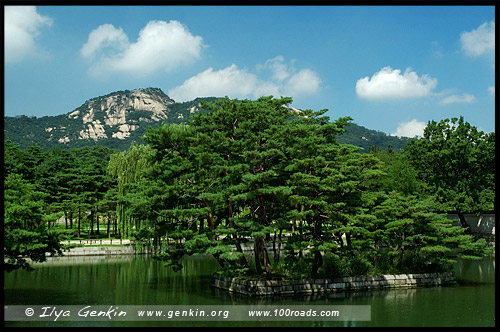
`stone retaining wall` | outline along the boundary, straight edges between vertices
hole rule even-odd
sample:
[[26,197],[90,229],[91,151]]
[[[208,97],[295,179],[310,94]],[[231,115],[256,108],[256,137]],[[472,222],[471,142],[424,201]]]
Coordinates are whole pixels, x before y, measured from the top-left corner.
[[[150,247],[142,247],[137,248],[132,245],[127,246],[95,246],[97,247],[86,246],[70,248],[69,250],[63,251],[63,256],[83,256],[122,255],[147,254],[151,254],[154,253],[154,248]],[[48,256],[51,254],[47,253],[46,255]]]
[[371,276],[359,277],[349,277],[329,279],[312,279],[290,280],[273,280],[257,281],[227,277],[222,276],[218,274],[213,274],[212,279],[212,286],[232,292],[253,296],[284,295],[294,295],[324,293],[335,292],[364,290],[386,288],[405,288],[425,286],[453,285],[457,283],[453,272],[446,272],[444,273],[406,274],[392,275]]
[[121,246],[111,247],[113,246],[107,247],[88,247],[78,247],[72,248],[66,251],[62,251],[64,256],[84,256],[107,255],[117,255],[132,254],[136,254],[136,250],[134,246]]

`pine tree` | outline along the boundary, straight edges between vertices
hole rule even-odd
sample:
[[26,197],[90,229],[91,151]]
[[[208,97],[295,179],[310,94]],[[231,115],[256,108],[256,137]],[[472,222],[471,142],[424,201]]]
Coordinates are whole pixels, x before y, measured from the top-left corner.
[[12,173],[5,178],[4,185],[4,269],[8,272],[21,268],[29,270],[33,270],[30,260],[34,262],[42,262],[46,260],[46,253],[55,254],[61,254],[61,247],[59,243],[59,236],[57,232],[49,230],[46,224],[47,222],[55,219],[54,215],[48,214],[44,211],[44,193],[37,191],[35,185],[29,183],[18,174]]

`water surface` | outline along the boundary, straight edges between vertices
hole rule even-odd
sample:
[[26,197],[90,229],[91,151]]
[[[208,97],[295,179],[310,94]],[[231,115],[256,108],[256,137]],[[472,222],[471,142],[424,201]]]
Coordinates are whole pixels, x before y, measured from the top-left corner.
[[4,322],[4,326],[306,326],[318,326],[429,327],[433,326],[460,327],[495,326],[495,265],[494,256],[478,261],[459,261],[454,268],[458,281],[458,286],[380,290],[307,296],[252,298],[215,289],[210,286],[211,274],[218,269],[217,261],[207,256],[200,256],[184,259],[184,269],[176,272],[148,256],[128,256],[112,256],[62,257],[53,259],[49,262],[37,265],[34,272],[18,271],[4,274],[4,305],[11,305],[149,305],[218,305],[263,304],[277,305],[290,304],[312,305],[316,304],[355,305],[371,305],[371,321],[296,321],[266,322],[258,321],[234,322],[222,321],[208,322],[152,321],[122,322],[116,321],[100,322]]

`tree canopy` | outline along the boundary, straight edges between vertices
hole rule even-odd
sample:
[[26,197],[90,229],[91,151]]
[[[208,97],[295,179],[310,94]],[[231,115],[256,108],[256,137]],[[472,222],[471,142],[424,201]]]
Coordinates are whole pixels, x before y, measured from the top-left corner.
[[[22,150],[8,139],[4,143],[4,253],[6,270],[10,271],[18,268],[31,269],[31,262],[44,262],[47,254],[61,254],[65,247],[59,242],[71,233],[74,210],[79,209],[77,232],[80,236],[80,221],[87,218],[92,234],[96,215],[96,210],[104,195],[111,187],[110,179],[106,178],[107,159],[111,153],[109,149],[98,146],[91,148],[64,150],[56,147],[44,152],[39,146],[33,144]],[[66,227],[62,229],[53,226],[63,215],[66,219]],[[72,225],[67,224],[68,217]],[[89,210],[90,216],[86,215]]]
[[481,213],[495,210],[495,132],[486,134],[470,124],[461,118],[444,119],[439,122],[430,121],[424,131],[424,136],[420,139],[409,142],[406,151],[411,164],[416,170],[417,178],[425,184],[424,191],[435,196],[437,201],[440,205],[440,211],[458,213],[462,222],[464,222],[463,213]]

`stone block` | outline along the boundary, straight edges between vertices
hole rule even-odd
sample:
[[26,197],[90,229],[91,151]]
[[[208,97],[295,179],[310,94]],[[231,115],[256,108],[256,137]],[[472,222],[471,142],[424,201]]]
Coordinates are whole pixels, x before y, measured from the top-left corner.
[[328,284],[328,288],[333,289],[342,289],[346,288],[346,284],[342,282],[338,282],[336,283],[332,283]]

